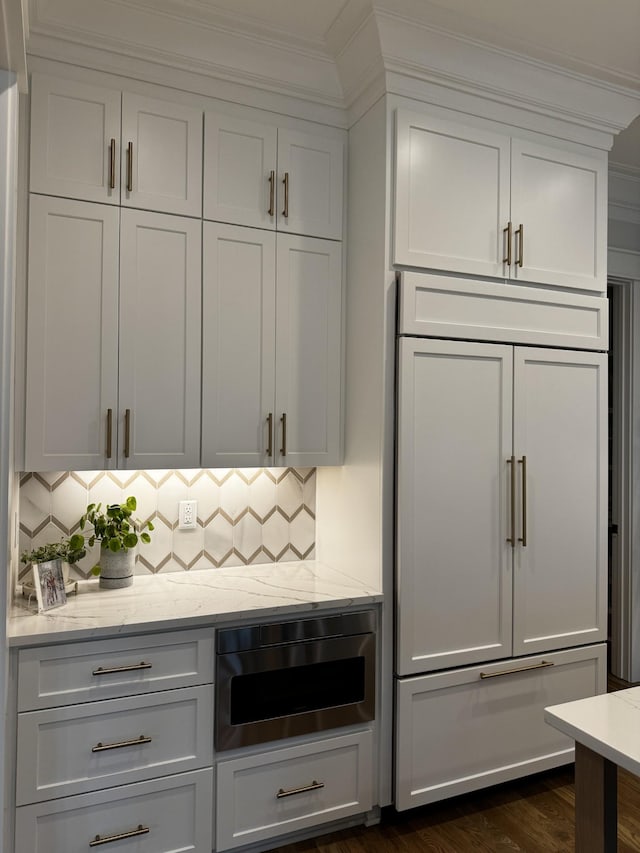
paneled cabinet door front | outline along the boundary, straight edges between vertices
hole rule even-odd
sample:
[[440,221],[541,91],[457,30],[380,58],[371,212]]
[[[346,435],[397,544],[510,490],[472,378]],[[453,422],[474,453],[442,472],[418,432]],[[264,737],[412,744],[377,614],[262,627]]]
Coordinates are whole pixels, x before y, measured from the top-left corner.
[[30,191],[95,202],[120,204],[120,129],[121,95],[119,91],[46,75],[33,74],[31,82],[31,122]]
[[277,235],[276,339],[276,422],[274,433],[276,464],[291,466],[337,465],[341,463],[341,350],[342,268],[340,243],[288,235]]
[[509,218],[510,137],[444,120],[399,110],[396,119],[396,175],[394,263],[480,275],[506,276],[504,234]]
[[187,106],[124,92],[122,103],[122,205],[188,216],[202,217],[202,111]]
[[190,219],[140,211],[121,210],[120,294],[119,433],[119,468],[188,468],[200,465],[200,416],[201,264],[201,222]]
[[30,255],[28,289],[25,455],[25,471],[95,470],[115,465],[115,436],[109,441],[108,419],[115,423],[117,406],[118,334],[118,234],[119,210],[115,207],[31,194],[30,204]]
[[274,464],[275,326],[275,233],[268,231],[204,222],[203,328],[202,465],[206,467],[257,467]]
[[514,654],[518,655],[606,640],[607,592],[607,367],[606,354],[516,347],[514,373],[514,446],[518,471],[517,543],[514,568]]
[[278,132],[278,149],[277,230],[281,231],[337,240],[342,240],[343,180],[344,145],[341,140],[280,128]]
[[275,230],[277,178],[276,168],[277,148],[277,128],[249,120],[208,112],[205,116],[204,179],[203,213],[204,219]]
[[511,566],[510,481],[512,395],[512,346],[401,338],[399,354],[397,542],[398,614],[398,674],[407,675],[510,656],[511,652]]
[[517,279],[601,292],[606,291],[606,262],[607,182],[606,155],[586,156],[528,141],[513,139],[511,167],[511,210],[514,229],[524,228],[524,235],[516,234],[511,276]]

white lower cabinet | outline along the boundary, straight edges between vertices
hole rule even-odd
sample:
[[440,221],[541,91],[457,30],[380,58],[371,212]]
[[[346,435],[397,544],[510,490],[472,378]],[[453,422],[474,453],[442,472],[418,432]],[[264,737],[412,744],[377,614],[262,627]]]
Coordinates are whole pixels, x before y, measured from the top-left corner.
[[21,759],[17,767],[16,798],[18,805],[85,792],[93,789],[149,779],[171,773],[195,769],[212,764],[211,722],[213,718],[213,692],[210,684],[201,687],[161,692],[150,697],[145,695],[24,713],[18,717],[18,748]]
[[118,787],[111,790],[65,798],[17,808],[15,853],[85,853],[90,849],[125,850],[137,853],[212,853],[211,803],[212,799],[212,769],[208,768],[151,781]]
[[396,689],[396,735],[395,806],[401,811],[573,761],[574,742],[544,722],[543,707],[606,692],[606,644],[599,644],[537,656],[532,656],[399,680]]
[[246,845],[368,811],[373,806],[372,765],[372,731],[367,729],[285,748],[219,761],[217,768],[217,787],[216,850],[221,851]]

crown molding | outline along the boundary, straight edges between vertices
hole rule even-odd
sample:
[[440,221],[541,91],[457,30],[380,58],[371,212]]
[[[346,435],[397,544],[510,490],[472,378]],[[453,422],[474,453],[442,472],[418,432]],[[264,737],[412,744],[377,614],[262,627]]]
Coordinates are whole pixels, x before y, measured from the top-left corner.
[[267,37],[265,32],[239,31],[230,27],[228,18],[220,16],[196,19],[178,15],[167,0],[151,3],[126,0],[101,0],[100,5],[82,0],[56,0],[55,4],[42,0],[31,0],[31,33],[28,45],[28,53],[49,58],[64,59],[51,43],[56,40],[63,44],[93,49],[119,57],[144,60],[155,65],[233,82],[298,99],[343,109],[344,99],[335,63],[330,56],[298,42],[294,45]]

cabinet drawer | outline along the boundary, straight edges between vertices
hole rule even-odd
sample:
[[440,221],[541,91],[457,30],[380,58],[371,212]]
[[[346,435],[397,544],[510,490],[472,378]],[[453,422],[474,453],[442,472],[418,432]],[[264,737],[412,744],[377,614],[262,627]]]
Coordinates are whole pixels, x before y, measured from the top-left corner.
[[372,807],[372,732],[367,730],[311,743],[221,762],[217,766],[217,812],[216,849],[221,851],[367,811]]
[[18,711],[33,710],[201,684],[211,683],[213,678],[213,631],[191,631],[170,634],[85,642],[42,648],[30,648],[19,651]]
[[[89,849],[130,850],[136,853],[188,853],[211,853],[212,843],[211,803],[212,797],[212,769],[207,769],[133,785],[122,786],[107,792],[89,794],[17,808],[15,853],[86,853]],[[130,842],[114,840],[110,846],[107,839],[132,833]],[[98,835],[106,846],[95,844]]]
[[151,700],[144,696],[18,714],[18,763],[16,783],[16,801],[20,805],[161,776],[165,774],[196,769],[212,763],[213,687],[205,686],[159,693]]
[[400,289],[399,334],[552,346],[605,351],[608,347],[608,299],[599,297],[575,294],[447,276],[415,273],[402,273]]
[[600,644],[544,655],[517,659],[402,680],[397,682],[396,747],[396,809],[407,809],[573,761],[573,741],[544,722],[544,707],[606,691],[606,644]]

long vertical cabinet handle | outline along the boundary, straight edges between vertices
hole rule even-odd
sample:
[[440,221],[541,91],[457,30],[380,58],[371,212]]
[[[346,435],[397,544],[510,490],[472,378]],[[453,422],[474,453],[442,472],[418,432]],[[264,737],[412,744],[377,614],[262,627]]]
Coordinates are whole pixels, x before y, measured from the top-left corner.
[[524,252],[524,228],[523,224],[520,224],[518,229],[516,229],[515,234],[518,238],[518,257],[516,262],[518,266],[522,268],[523,264]]
[[133,142],[129,141],[127,149],[127,179],[126,188],[128,192],[132,192],[133,186]]
[[282,431],[282,444],[280,452],[283,457],[286,457],[287,449],[287,416],[285,412],[281,417]]
[[289,173],[285,172],[283,181],[284,187],[284,206],[282,214],[287,219],[289,215]]
[[527,463],[526,456],[523,455],[522,459],[518,461],[522,466],[522,536],[518,537],[518,541],[522,543],[523,547],[527,547],[527,485],[526,481],[527,473]]
[[269,197],[270,201],[268,211],[268,215],[273,218],[275,210],[275,171],[271,169],[269,177],[270,192]]
[[125,428],[124,449],[124,457],[129,459],[130,453],[130,430],[131,412],[130,408],[125,410],[124,424]]
[[511,266],[512,262],[512,223],[513,222],[509,221],[507,226],[503,230],[503,235],[506,235],[506,257],[503,257],[503,261],[507,266]]
[[110,189],[115,189],[115,168],[116,146],[116,142],[115,138],[111,138],[110,143],[109,175],[109,185]]
[[268,444],[266,454],[269,457],[273,457],[273,413],[269,412],[266,421],[267,421],[268,437]]
[[507,464],[510,465],[510,525],[511,535],[505,540],[514,548],[516,543],[515,536],[515,515],[516,511],[515,502],[516,478],[516,463],[515,456],[511,456],[511,458],[507,460]]
[[112,456],[112,427],[113,413],[110,407],[107,411],[106,434],[106,458],[111,460]]

